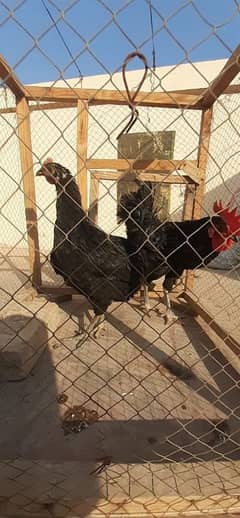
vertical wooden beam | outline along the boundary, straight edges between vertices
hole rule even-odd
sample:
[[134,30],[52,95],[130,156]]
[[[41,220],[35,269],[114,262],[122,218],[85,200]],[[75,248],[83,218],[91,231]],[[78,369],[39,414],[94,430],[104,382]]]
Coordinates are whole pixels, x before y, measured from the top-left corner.
[[198,167],[202,169],[203,174],[203,178],[201,183],[196,186],[196,194],[195,198],[193,215],[194,219],[200,218],[202,214],[202,202],[204,194],[206,176],[206,172],[208,156],[209,147],[211,131],[212,115],[212,108],[206,109],[202,111],[200,134],[199,140],[198,161]]
[[[196,185],[196,192],[194,201],[193,212],[193,219],[197,219],[201,217],[202,213],[202,203],[204,194],[206,174],[206,170],[208,157],[208,153],[210,140],[211,129],[212,115],[212,108],[209,108],[202,111],[201,123],[199,139],[198,158],[198,167],[202,169],[203,175],[202,182],[198,185]],[[185,290],[192,290],[193,286],[193,271],[188,271],[186,275]]]
[[194,208],[194,203],[196,192],[196,185],[192,184],[188,184],[186,185],[184,201],[183,214],[183,220],[190,220],[193,218]]
[[83,209],[87,210],[87,170],[86,166],[87,154],[88,123],[88,104],[84,101],[79,100],[77,106],[77,181],[79,188],[81,196],[81,201]]
[[41,271],[37,221],[36,202],[33,169],[30,121],[30,115],[28,103],[25,97],[16,100],[16,111],[18,130],[22,176],[24,195],[24,199],[26,219],[28,243],[30,269],[32,277],[32,283],[35,287],[39,287],[41,284]]
[[98,217],[98,208],[99,188],[99,180],[94,175],[94,173],[91,173],[90,182],[90,196],[89,209],[88,214],[90,219],[95,223],[97,223]]
[[[194,207],[194,203],[196,192],[196,184],[188,184],[190,183],[186,184],[184,200],[183,213],[182,219],[185,220],[189,220],[193,219]],[[188,271],[184,272],[181,278],[181,282],[179,283],[177,291],[180,293],[182,292],[183,285],[186,289],[186,282],[190,283],[190,278],[194,276],[193,275],[191,271]]]

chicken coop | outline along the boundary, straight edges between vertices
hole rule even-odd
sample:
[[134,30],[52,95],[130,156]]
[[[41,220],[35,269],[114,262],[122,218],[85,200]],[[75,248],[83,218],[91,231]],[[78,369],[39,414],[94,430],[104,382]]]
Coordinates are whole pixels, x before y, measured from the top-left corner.
[[[240,257],[239,234],[236,229],[232,246],[201,267],[184,269],[170,295],[174,319],[167,323],[161,316],[164,291],[161,277],[149,286],[150,311],[145,311],[142,285],[128,301],[113,301],[105,313],[105,332],[97,336],[89,332],[80,342],[76,331],[90,319],[93,310],[91,300],[54,271],[50,259],[56,227],[56,188],[35,175],[49,158],[68,169],[74,178],[81,196],[81,205],[93,228],[104,230],[105,240],[117,235],[127,241],[126,225],[118,219],[117,210],[123,195],[137,191],[139,185],[149,182],[154,186],[153,206],[161,224],[212,218],[216,200],[239,217],[240,185],[239,123],[240,119],[240,48],[240,44],[223,60],[193,63],[190,59],[175,66],[150,67],[137,46],[124,63],[139,57],[138,68],[126,70],[121,62],[113,75],[104,67],[104,74],[67,80],[62,72],[57,81],[28,84],[19,79],[14,66],[0,56],[1,189],[0,195],[1,249],[1,337],[0,364],[2,423],[0,439],[0,516],[72,517],[93,516],[102,517],[236,515],[240,513],[240,427],[239,423],[240,323],[239,272]],[[58,12],[61,21],[69,26],[68,7]],[[17,10],[1,6],[13,20],[18,19]],[[146,0],[152,18],[161,9]],[[98,1],[100,10],[107,8],[104,2]],[[25,31],[23,21],[19,22],[19,31]],[[34,45],[42,48],[35,34]],[[136,121],[129,129],[130,117]],[[71,213],[64,212],[64,217],[70,219]],[[115,9],[111,24],[119,12]],[[82,39],[75,28],[75,38]],[[84,264],[86,279],[89,268]]]

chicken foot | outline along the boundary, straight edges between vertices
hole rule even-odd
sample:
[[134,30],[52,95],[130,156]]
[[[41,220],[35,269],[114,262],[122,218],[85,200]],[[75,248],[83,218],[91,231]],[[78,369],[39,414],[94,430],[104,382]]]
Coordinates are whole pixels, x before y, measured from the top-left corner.
[[169,291],[165,289],[164,289],[163,293],[164,293],[163,303],[166,309],[163,313],[157,306],[156,311],[159,315],[164,318],[165,324],[167,324],[172,321],[176,320],[176,317],[173,312],[169,295]]

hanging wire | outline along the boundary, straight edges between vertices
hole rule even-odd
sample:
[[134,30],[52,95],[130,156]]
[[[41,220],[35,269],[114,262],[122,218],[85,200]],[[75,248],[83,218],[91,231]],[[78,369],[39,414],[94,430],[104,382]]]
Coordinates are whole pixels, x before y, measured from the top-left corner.
[[155,71],[156,67],[156,53],[155,48],[154,35],[153,22],[153,18],[152,5],[151,0],[149,2],[149,6],[150,22],[151,30],[152,48],[152,56],[153,60],[152,65],[153,70]]
[[44,0],[41,0],[42,4],[44,7],[48,15],[54,24],[54,25],[59,36],[69,54],[72,60],[73,60],[76,67],[80,76],[80,81],[84,80],[83,79],[83,76],[81,71],[78,65],[76,60],[73,55],[70,48],[69,47],[56,22],[51,13]]
[[[151,28],[152,52],[152,70],[150,70],[150,78],[151,92],[155,91],[154,90],[154,77],[153,72],[155,72],[156,68],[156,55],[154,38],[153,19],[153,13],[151,0],[149,2],[150,26]],[[150,113],[150,109],[148,106],[147,113],[147,119],[149,125],[151,122]]]

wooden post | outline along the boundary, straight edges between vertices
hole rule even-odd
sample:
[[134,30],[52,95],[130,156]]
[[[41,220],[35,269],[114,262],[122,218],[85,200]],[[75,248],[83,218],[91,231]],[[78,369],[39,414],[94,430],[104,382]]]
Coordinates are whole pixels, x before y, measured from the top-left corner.
[[98,208],[99,188],[99,181],[94,175],[94,173],[91,173],[90,184],[90,198],[89,209],[88,214],[90,219],[95,223],[97,223],[98,217]]
[[[194,203],[196,192],[196,184],[188,184],[190,183],[186,184],[184,202],[183,211],[183,215],[182,219],[185,220],[191,220],[193,217],[194,207]],[[183,290],[183,285],[185,290],[186,288],[186,283],[190,281],[189,280],[191,277],[192,272],[190,271],[185,271],[181,277],[181,281],[180,282],[178,286],[177,284],[178,290],[177,290],[180,294]]]
[[77,181],[79,188],[81,196],[81,201],[83,209],[87,211],[87,204],[88,206],[87,197],[87,170],[86,166],[87,154],[87,148],[88,126],[88,103],[79,100],[77,106]]
[[37,222],[36,204],[33,168],[30,122],[29,109],[28,103],[25,97],[16,100],[16,111],[18,128],[18,132],[20,151],[20,159],[21,163],[25,210],[26,218],[29,256],[30,269],[32,276],[32,283],[35,287],[39,287],[41,284],[41,274],[40,259],[39,246]]
[[4,82],[4,83],[12,92],[15,96],[19,99],[25,95],[25,87],[24,87],[16,76],[11,68],[6,62],[2,56],[0,56],[0,77]]
[[[203,176],[200,184],[196,186],[196,191],[193,209],[193,219],[197,219],[201,217],[202,209],[202,202],[204,194],[205,183],[207,162],[211,128],[212,116],[212,108],[206,109],[202,111],[200,134],[199,138],[198,161],[198,167],[201,168]],[[193,271],[188,271],[186,275],[185,290],[192,290],[193,284]]]

